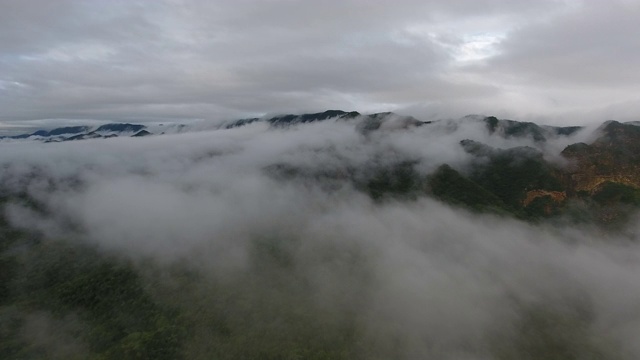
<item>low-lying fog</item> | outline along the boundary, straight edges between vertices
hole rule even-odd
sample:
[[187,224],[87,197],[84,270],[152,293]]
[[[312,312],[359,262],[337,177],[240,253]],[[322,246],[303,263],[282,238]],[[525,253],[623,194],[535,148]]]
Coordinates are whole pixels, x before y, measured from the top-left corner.
[[[573,354],[562,359],[640,359],[640,251],[636,239],[622,239],[589,229],[536,225],[496,216],[473,214],[430,199],[374,201],[339,176],[355,169],[392,164],[406,159],[418,162],[417,169],[426,176],[444,162],[463,171],[471,160],[459,145],[460,140],[473,139],[504,148],[535,143],[489,136],[481,122],[434,124],[408,129],[389,127],[363,135],[352,121],[326,121],[287,128],[271,128],[263,122],[231,129],[141,138],[120,138],[49,144],[22,142],[0,144],[1,181],[7,192],[25,192],[39,205],[35,208],[11,202],[4,210],[13,225],[37,231],[46,239],[75,239],[141,262],[150,260],[162,267],[181,262],[203,275],[203,279],[221,281],[257,271],[253,260],[255,242],[270,242],[287,256],[286,267],[302,285],[281,288],[289,292],[303,291],[321,311],[351,317],[358,330],[362,358],[501,359],[529,359],[529,346],[565,346]],[[312,173],[332,173],[333,177],[303,176],[290,179],[275,176],[270,169],[281,164]],[[550,141],[543,150],[548,158],[556,158],[564,146],[579,139]],[[273,276],[286,280],[290,277],[275,271]],[[589,135],[583,131],[575,136],[585,138]]]

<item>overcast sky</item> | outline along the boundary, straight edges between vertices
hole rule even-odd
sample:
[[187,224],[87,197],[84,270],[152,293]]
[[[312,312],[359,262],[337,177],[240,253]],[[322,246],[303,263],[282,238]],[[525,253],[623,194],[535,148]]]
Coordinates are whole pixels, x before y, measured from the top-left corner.
[[425,119],[460,116],[471,113],[491,114],[523,120],[537,120],[549,123],[580,123],[610,119],[640,120],[640,0],[579,1],[575,0],[456,0],[438,1],[416,0],[210,0],[111,0],[0,0],[0,126],[65,120],[162,121],[200,119],[225,119],[274,113],[294,113],[332,109],[355,110],[362,112],[397,111]]

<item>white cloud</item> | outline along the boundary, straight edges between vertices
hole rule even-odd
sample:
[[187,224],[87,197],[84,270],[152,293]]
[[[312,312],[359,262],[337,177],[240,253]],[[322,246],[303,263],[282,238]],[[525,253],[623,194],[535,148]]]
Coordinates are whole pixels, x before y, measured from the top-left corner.
[[420,169],[427,174],[443,161],[461,167],[469,160],[457,143],[464,138],[472,138],[507,147],[516,143],[488,138],[481,125],[468,122],[454,132],[445,124],[398,131],[392,127],[364,136],[356,131],[355,123],[326,121],[287,129],[272,129],[260,123],[233,129],[132,139],[122,138],[51,144],[3,143],[0,158],[3,186],[25,190],[50,210],[42,217],[14,204],[8,211],[14,224],[44,231],[47,236],[65,236],[92,243],[135,259],[151,257],[162,262],[186,261],[199,271],[222,277],[249,271],[251,244],[258,239],[291,239],[296,271],[306,280],[312,297],[325,307],[355,313],[364,336],[382,355],[400,346],[406,359],[429,355],[444,359],[489,357],[494,336],[508,345],[522,310],[539,304],[561,312],[584,303],[591,317],[585,331],[637,357],[640,352],[636,339],[640,323],[634,315],[640,302],[640,249],[638,243],[603,237],[586,229],[537,226],[498,217],[473,215],[426,198],[413,202],[389,202],[378,204],[346,183],[328,188],[316,178],[288,181],[270,176],[266,168],[274,164],[287,164],[305,170],[343,171],[404,159],[421,159]]
[[[636,1],[617,1],[605,4],[571,1],[504,1],[500,0],[432,2],[406,0],[392,4],[386,2],[332,1],[314,4],[298,1],[218,1],[214,5],[199,1],[120,2],[82,3],[70,1],[57,2],[55,6],[46,1],[33,0],[20,2],[1,1],[0,34],[1,121],[56,119],[134,120],[232,118],[275,112],[300,112],[339,108],[362,111],[387,110],[438,104],[440,117],[465,112],[507,113],[519,116],[557,117],[561,121],[581,122],[581,117],[565,115],[582,108],[595,113],[621,101],[631,104],[637,99],[619,95],[637,93],[633,80],[638,55],[632,46],[637,28],[634,15],[638,6]],[[614,111],[613,117],[625,115]]]

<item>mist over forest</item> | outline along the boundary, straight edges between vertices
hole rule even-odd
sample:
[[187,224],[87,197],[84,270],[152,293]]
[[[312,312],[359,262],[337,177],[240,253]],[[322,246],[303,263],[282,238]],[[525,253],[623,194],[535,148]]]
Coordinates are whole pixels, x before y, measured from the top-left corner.
[[0,0],[0,360],[172,360],[176,359],[259,360],[640,360],[640,0],[321,0],[111,0]]
[[637,125],[609,122],[598,126],[568,129],[478,116],[429,122],[392,114],[347,116],[342,114],[319,121],[247,121],[205,130],[172,134],[46,143],[28,140],[0,142],[0,193],[2,203],[0,281],[0,357],[10,359],[494,359],[636,359],[640,357],[640,258],[638,216],[639,197],[636,155],[624,146],[639,135]]

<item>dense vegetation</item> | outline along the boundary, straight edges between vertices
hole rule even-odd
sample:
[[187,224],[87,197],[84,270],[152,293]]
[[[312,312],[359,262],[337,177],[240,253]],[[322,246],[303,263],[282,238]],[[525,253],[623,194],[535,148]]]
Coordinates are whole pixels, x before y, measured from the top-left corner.
[[26,234],[15,233],[6,245],[0,262],[2,269],[3,305],[0,309],[2,340],[0,344],[0,357],[10,359],[55,358],[86,358],[89,353],[93,359],[125,358],[130,359],[175,359],[180,353],[180,342],[183,335],[174,311],[155,302],[146,291],[143,283],[131,264],[115,257],[103,255],[86,245],[59,241],[30,240]]
[[[592,303],[589,294],[579,292],[567,298],[555,294],[543,296],[501,284],[506,274],[490,268],[509,313],[475,338],[451,339],[445,351],[418,327],[407,329],[406,322],[389,317],[378,319],[371,300],[390,269],[373,269],[372,261],[384,251],[393,252],[405,229],[393,231],[384,247],[375,243],[366,249],[327,232],[327,239],[313,244],[282,229],[270,229],[250,237],[243,265],[233,269],[181,259],[166,261],[105,250],[79,233],[62,239],[15,226],[0,215],[0,359],[365,359],[436,358],[455,347],[461,356],[503,360],[628,359],[609,334],[596,327],[599,304]],[[483,214],[486,228],[504,220],[522,231],[526,222],[540,225],[541,239],[550,231],[546,224],[587,224],[606,236],[628,229],[640,206],[640,190],[631,182],[605,181],[590,189],[576,191],[571,172],[546,160],[540,150],[532,147],[496,148],[466,139],[459,144],[471,158],[465,167],[436,163],[427,174],[418,158],[377,152],[358,167],[339,158],[326,168],[284,162],[261,167],[262,173],[278,184],[293,182],[331,194],[347,190],[373,214],[386,206],[403,214],[398,208],[427,203],[442,211],[463,208],[459,219]],[[453,288],[452,279],[465,281],[468,274],[459,275],[457,265],[464,262],[471,242],[456,244],[438,231],[426,232],[420,236],[435,238],[414,247],[406,260],[451,246],[452,251],[425,260],[418,276],[427,276],[442,260],[453,277],[435,280]],[[546,129],[531,123],[515,123],[487,117],[485,124],[492,133],[502,131],[506,137],[528,137],[537,142],[545,142],[548,136],[576,130],[562,128]],[[611,158],[609,148],[618,144],[610,138],[630,140],[619,133],[626,128],[613,124],[608,135],[595,145],[573,144],[564,152],[593,165]],[[21,190],[0,199],[1,209],[8,202],[17,202],[42,216],[53,210]],[[296,121],[303,123],[338,116],[350,119],[357,114],[332,111],[300,117],[280,117],[269,120],[280,127]],[[50,184],[43,173],[34,170],[23,183],[25,190],[43,176],[42,187],[53,192],[56,186],[81,187],[77,184]],[[410,291],[437,300],[444,288],[424,289],[409,277]],[[411,306],[391,291],[380,300]],[[362,133],[363,138],[380,126],[374,116]],[[465,330],[453,322],[439,325],[445,331]],[[443,301],[443,308],[468,294],[462,292]],[[509,251],[499,241],[492,252]],[[477,288],[473,277],[470,291],[498,291]],[[615,163],[607,163],[606,171],[616,171]],[[422,312],[421,303],[406,312]],[[624,153],[627,163],[635,161],[629,153]],[[527,253],[513,262],[526,262]],[[480,267],[492,261],[483,258]]]
[[[62,241],[32,241],[20,233],[1,257],[3,298],[0,306],[0,357],[4,359],[178,359],[374,359],[403,358],[407,355],[403,339],[390,332],[383,336],[369,333],[355,306],[366,302],[370,273],[357,250],[345,254],[326,249],[312,259],[313,265],[300,263],[292,256],[296,242],[261,238],[254,243],[250,268],[224,279],[202,273],[186,264],[162,265],[147,262],[136,264],[118,257],[101,253],[86,245]],[[577,302],[571,302],[561,309],[544,305],[523,308],[512,332],[491,334],[491,351],[496,359],[618,359],[614,346],[598,339],[589,328],[592,317],[589,307],[572,308]],[[338,266],[342,276],[351,277],[353,286],[336,300],[350,306],[328,307],[314,299],[313,283],[309,267],[324,262]]]
[[464,206],[476,211],[483,212],[490,212],[505,213],[508,207],[499,197],[485,189],[478,184],[460,174],[460,173],[446,164],[439,167],[429,178],[430,193],[436,198],[450,204]]

